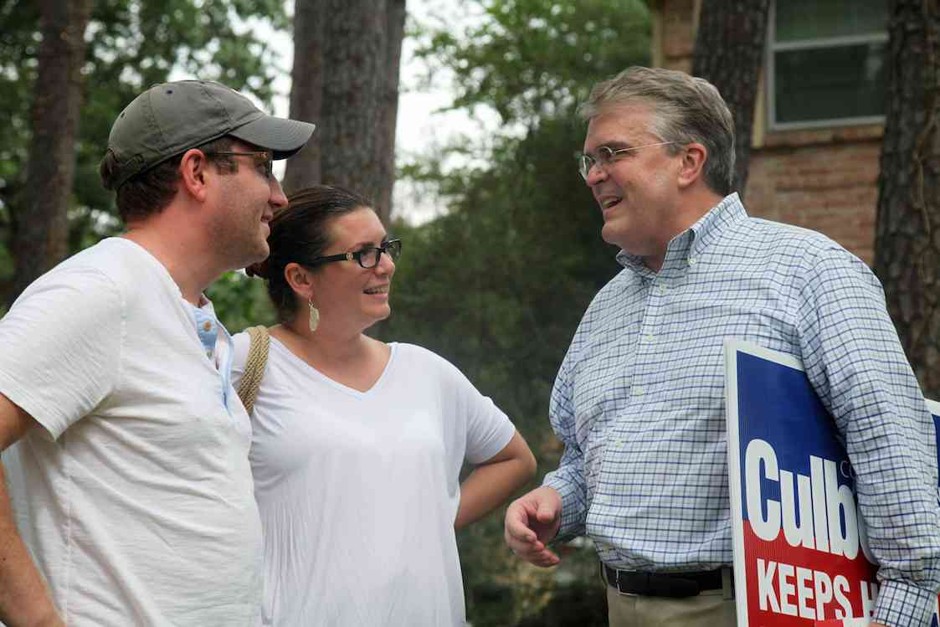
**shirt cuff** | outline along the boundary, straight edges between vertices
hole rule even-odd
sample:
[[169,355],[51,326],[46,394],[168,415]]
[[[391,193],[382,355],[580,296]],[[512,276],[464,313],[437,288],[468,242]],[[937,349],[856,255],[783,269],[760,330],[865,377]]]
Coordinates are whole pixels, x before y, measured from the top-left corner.
[[928,625],[937,603],[937,593],[919,587],[909,583],[893,580],[886,580],[881,582],[876,603],[875,612],[872,620],[891,627],[907,627],[915,625]]
[[562,503],[562,512],[559,531],[554,541],[565,541],[584,534],[584,511],[583,498],[577,485],[573,485],[556,472],[546,474],[542,485],[555,489],[561,497]]

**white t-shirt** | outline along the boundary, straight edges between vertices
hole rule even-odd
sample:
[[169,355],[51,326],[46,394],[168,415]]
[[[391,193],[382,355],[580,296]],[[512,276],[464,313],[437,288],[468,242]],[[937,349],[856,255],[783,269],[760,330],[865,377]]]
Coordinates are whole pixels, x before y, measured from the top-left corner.
[[[516,431],[508,418],[449,362],[427,350],[410,344],[391,344],[391,357],[382,376],[368,392],[359,392],[325,377],[272,337],[268,363],[252,416],[253,438],[250,457],[264,534],[263,624],[281,627],[440,627],[465,624],[464,597],[453,524],[459,503],[459,475],[463,462],[478,463],[488,460],[506,446]],[[235,336],[234,380],[241,378],[250,340],[245,333]]]
[[222,377],[205,352],[196,333],[194,314],[163,265],[136,243],[114,237],[72,257],[29,286],[0,324],[0,391],[34,417],[46,429],[34,429],[17,445],[28,509],[26,537],[40,569],[50,585],[55,604],[69,626],[183,625],[204,626],[256,625],[260,620],[261,532],[248,461],[251,425],[233,390],[227,408],[223,403]]

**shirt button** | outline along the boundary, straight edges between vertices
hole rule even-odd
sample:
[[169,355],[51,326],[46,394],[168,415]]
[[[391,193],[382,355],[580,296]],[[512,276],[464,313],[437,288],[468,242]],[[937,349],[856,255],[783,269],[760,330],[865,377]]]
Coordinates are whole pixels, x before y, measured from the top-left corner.
[[212,329],[212,325],[211,322],[207,321],[203,323],[203,327],[204,331],[208,332]]
[[637,396],[642,396],[644,393],[644,388],[641,386],[638,386],[634,387],[634,395]]
[[654,335],[651,333],[647,333],[646,335],[645,333],[644,339],[648,342],[652,342],[654,339]]
[[688,260],[689,265],[695,265],[697,261],[696,258],[692,257],[691,256]]

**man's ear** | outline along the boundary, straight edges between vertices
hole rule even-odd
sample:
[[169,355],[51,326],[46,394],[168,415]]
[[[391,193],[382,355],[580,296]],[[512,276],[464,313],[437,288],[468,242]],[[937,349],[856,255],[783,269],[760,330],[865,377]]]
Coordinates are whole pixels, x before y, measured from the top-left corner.
[[702,178],[705,163],[709,155],[706,147],[699,143],[690,143],[685,146],[678,175],[678,182],[681,188],[687,187],[693,184]]
[[205,201],[208,193],[208,186],[209,162],[204,153],[198,149],[190,149],[183,154],[179,168],[182,183],[181,187],[190,195],[200,202]]

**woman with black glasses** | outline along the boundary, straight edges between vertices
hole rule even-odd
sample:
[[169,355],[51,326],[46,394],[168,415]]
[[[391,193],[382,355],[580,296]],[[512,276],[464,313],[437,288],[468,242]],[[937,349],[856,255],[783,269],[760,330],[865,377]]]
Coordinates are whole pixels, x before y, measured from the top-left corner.
[[[448,361],[416,345],[378,342],[363,331],[390,315],[389,294],[402,242],[390,238],[368,202],[347,190],[318,185],[295,194],[270,223],[270,258],[247,271],[266,279],[281,322],[270,330],[268,357],[252,412],[253,437],[250,455],[264,535],[265,587],[262,606],[265,624],[281,626],[364,626],[436,627],[465,624],[464,601],[454,530],[475,521],[504,501],[536,471],[534,457],[507,417]],[[256,378],[258,365],[248,367],[249,334],[235,336],[234,378]],[[458,476],[465,460],[476,467],[461,484]]]

